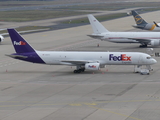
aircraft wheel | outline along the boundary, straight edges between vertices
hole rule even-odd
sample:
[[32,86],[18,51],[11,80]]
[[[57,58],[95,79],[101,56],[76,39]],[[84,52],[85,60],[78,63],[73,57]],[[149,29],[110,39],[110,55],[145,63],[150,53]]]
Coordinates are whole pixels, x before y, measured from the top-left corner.
[[151,71],[153,71],[153,69],[148,70]]
[[81,73],[82,70],[80,69],[76,71],[78,72],[76,73]]
[[140,45],[139,47],[143,48],[147,47],[147,45]]
[[79,70],[75,70],[72,72],[77,73],[81,73],[81,72],[80,68]]
[[77,70],[72,71],[75,73],[77,73]]
[[84,72],[85,70],[86,69],[81,69],[81,72]]

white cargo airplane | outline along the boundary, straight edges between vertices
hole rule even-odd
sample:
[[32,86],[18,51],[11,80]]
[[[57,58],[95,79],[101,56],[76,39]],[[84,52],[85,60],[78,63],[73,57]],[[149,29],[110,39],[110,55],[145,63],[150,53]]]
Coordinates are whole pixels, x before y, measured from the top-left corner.
[[17,59],[30,62],[42,64],[53,65],[63,65],[76,66],[77,68],[78,69],[74,70],[74,73],[79,73],[84,71],[85,70],[98,70],[101,68],[105,67],[105,65],[137,65],[135,68],[135,72],[140,72],[141,68],[142,65],[146,65],[146,68],[148,71],[152,69],[151,68],[150,65],[155,64],[157,61],[149,55],[144,53],[136,52],[88,52],[68,51],[38,51],[32,48],[14,29],[8,29],[9,34],[13,45],[15,49],[16,53],[14,53],[6,56],[8,56]]
[[130,14],[133,15],[134,18],[136,23],[137,24],[133,25],[133,27],[138,28],[144,30],[156,31],[160,31],[160,23],[157,23],[153,21],[153,23],[147,23],[136,11],[132,10]]
[[90,14],[89,16],[88,14],[88,18],[91,24],[93,30],[93,34],[87,36],[89,36],[93,38],[104,40],[111,42],[120,43],[139,43],[141,44],[140,47],[147,47],[147,45],[155,46],[159,46],[160,44],[160,32],[110,32],[97,20],[94,16]]

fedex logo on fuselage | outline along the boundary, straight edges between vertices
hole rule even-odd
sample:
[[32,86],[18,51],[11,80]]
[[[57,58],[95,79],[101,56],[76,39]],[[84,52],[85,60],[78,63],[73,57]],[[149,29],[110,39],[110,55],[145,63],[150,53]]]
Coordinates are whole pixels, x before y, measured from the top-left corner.
[[87,66],[90,68],[96,68],[96,66],[92,65]]
[[13,44],[16,45],[26,45],[26,42],[20,41],[18,42],[14,41]]
[[109,55],[109,60],[112,61],[110,60],[117,61],[131,61],[131,56],[126,56],[126,54],[122,54],[119,56],[115,56],[112,54]]

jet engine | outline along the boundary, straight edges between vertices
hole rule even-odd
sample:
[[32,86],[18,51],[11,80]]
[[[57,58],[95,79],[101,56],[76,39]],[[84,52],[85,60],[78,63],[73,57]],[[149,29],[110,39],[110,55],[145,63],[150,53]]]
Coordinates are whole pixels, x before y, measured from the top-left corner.
[[85,69],[88,70],[99,70],[100,64],[101,63],[86,63],[85,65]]
[[153,40],[150,42],[151,46],[159,46],[160,44],[160,40],[156,39],[154,40]]
[[4,37],[0,35],[0,41],[1,43],[4,39]]

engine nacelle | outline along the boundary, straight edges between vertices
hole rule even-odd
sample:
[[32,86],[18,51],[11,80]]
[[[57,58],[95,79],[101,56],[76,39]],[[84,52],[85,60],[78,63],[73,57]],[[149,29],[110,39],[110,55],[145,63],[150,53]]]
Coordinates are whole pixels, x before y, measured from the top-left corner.
[[88,70],[99,70],[100,64],[101,63],[86,63],[85,65],[85,69]]
[[150,46],[159,46],[160,44],[160,40],[156,39],[155,40],[151,40],[150,44],[152,45]]
[[0,41],[1,43],[4,39],[4,38],[1,34],[0,36]]

